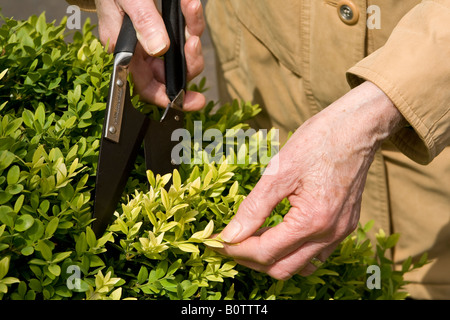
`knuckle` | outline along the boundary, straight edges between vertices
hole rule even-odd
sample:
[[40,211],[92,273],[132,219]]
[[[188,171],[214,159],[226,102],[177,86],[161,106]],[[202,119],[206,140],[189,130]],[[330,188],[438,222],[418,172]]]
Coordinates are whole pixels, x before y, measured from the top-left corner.
[[307,267],[309,266],[306,267],[298,273],[302,276],[305,277],[309,276],[313,274],[316,268],[314,267]]
[[335,224],[334,223],[333,219],[330,218],[326,215],[322,215],[315,219],[314,218],[313,226],[314,224],[313,229],[315,230],[319,233],[328,233],[333,230]]
[[255,199],[253,197],[249,196],[243,200],[239,208],[239,211],[248,219],[254,221],[255,224],[261,224],[265,221],[265,217],[261,217],[258,213],[259,206]]
[[153,30],[155,27],[156,23],[156,17],[154,13],[144,8],[137,7],[133,15],[133,23],[137,28]]
[[274,264],[276,261],[275,257],[266,250],[264,250],[258,257],[258,263],[268,266]]
[[269,271],[268,274],[275,279],[281,281],[286,281],[290,279],[294,276],[294,274],[286,270],[276,270],[272,271]]

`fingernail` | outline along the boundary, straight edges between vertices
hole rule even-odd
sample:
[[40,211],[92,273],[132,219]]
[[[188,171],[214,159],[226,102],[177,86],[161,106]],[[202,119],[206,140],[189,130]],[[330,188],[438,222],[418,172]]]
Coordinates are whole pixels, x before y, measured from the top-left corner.
[[137,32],[137,37],[139,41],[144,47],[148,54],[149,54],[153,56],[160,54],[165,49],[167,45],[164,35],[160,32],[155,32],[151,37],[151,38],[145,41],[142,36],[138,33]]
[[197,10],[199,9],[202,4],[201,5],[201,0],[192,0],[191,3],[193,4],[193,8]]
[[242,229],[242,227],[240,223],[234,220],[232,220],[229,224],[223,231],[221,234],[221,236],[222,240],[228,243],[232,243],[233,241],[241,231]]
[[160,53],[166,48],[167,44],[164,37],[162,33],[158,32],[157,32],[152,39],[148,40],[147,43],[148,52],[152,55],[156,55]]

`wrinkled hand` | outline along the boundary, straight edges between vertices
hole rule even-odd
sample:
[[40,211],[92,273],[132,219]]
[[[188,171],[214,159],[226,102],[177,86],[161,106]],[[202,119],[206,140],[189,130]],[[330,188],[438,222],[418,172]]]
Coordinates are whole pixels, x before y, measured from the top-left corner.
[[[168,50],[170,42],[163,20],[155,5],[154,0],[96,0],[96,5],[99,22],[99,33],[101,41],[105,44],[109,41],[109,52],[113,51],[122,24],[124,13],[128,14],[135,28],[139,42],[130,66],[137,92],[144,101],[164,107],[170,102],[165,91],[164,61],[158,57]],[[187,68],[187,80],[190,81],[201,73],[204,67],[204,61],[200,38],[205,28],[205,23],[202,5],[200,0],[181,0],[181,6],[186,22],[186,39],[185,52]],[[185,102],[183,107],[187,110],[199,110],[205,105],[205,98],[201,93],[187,91],[185,98]]]
[[[385,94],[372,83],[366,82],[337,101],[302,125],[269,164],[272,174],[263,176],[248,196],[242,203],[236,215],[221,234],[222,239],[233,244],[219,250],[224,254],[232,257],[240,264],[268,274],[277,279],[285,280],[298,273],[305,276],[311,274],[317,267],[309,261],[316,258],[324,262],[339,243],[358,226],[361,198],[368,170],[377,149],[384,140],[403,123],[404,119]],[[280,224],[267,230],[259,229],[276,205],[287,196],[292,207]]]

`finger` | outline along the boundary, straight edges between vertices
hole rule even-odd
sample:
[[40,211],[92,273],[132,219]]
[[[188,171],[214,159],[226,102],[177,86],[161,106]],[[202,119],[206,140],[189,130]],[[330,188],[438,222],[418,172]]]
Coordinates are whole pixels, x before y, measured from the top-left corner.
[[312,259],[317,258],[321,261],[324,262],[334,250],[336,248],[336,244],[334,244],[327,246],[323,243],[311,242],[307,242],[292,253],[277,261],[269,265],[265,265],[257,262],[241,259],[235,259],[236,262],[252,269],[265,273],[278,280],[287,280],[296,274],[299,274],[305,276],[311,275],[318,267],[312,263],[311,264]]
[[306,242],[309,237],[309,233],[305,230],[292,230],[292,226],[287,222],[283,222],[274,227],[269,229],[259,236],[251,236],[236,245],[226,245],[220,250],[224,254],[236,258],[256,262],[260,264],[268,266],[288,255]]
[[130,70],[133,76],[134,87],[143,101],[161,106],[167,106],[170,101],[166,93],[166,88],[164,82],[164,62],[160,59],[148,56],[140,44],[139,43],[136,47],[135,53],[130,65]]
[[147,53],[152,56],[158,56],[164,53],[169,48],[170,42],[165,26],[164,22],[153,1],[143,0],[127,1],[129,0],[117,0],[120,6],[130,17],[136,31],[137,38]]
[[[137,44],[134,56],[130,65],[130,70],[133,76],[133,80],[136,90],[139,94],[142,100],[149,103],[155,104],[161,107],[166,107],[170,102],[166,92],[164,68],[164,61],[161,59],[155,58],[148,56],[140,44]],[[206,103],[206,100],[203,94],[197,92],[187,91],[183,107],[187,111],[193,111],[198,110],[204,107]]]
[[186,93],[185,100],[183,106],[183,110],[188,111],[194,111],[202,109],[206,104],[206,99],[204,95],[198,92],[188,91]]
[[295,251],[305,243],[311,241],[324,243],[324,246],[336,241],[334,232],[329,232],[329,224],[327,216],[319,213],[313,209],[313,206],[304,201],[293,199],[295,195],[289,197],[290,201],[293,206],[284,217],[282,222],[266,231],[258,237],[253,235],[242,241],[237,245],[233,246],[225,246],[224,253],[233,257],[257,262],[266,265],[270,265]]
[[306,276],[311,275],[318,267],[316,264],[311,262],[314,258],[318,259],[321,263],[324,263],[334,251],[338,245],[339,245],[340,241],[336,241],[338,242],[333,243],[322,250],[309,260],[310,262],[302,269],[297,273],[301,275]]
[[181,0],[181,8],[185,18],[186,24],[186,28],[187,40],[191,36],[201,36],[205,29],[206,25],[203,12],[203,8],[200,0]]
[[99,36],[101,41],[105,46],[109,41],[108,52],[113,52],[115,47],[120,28],[123,20],[123,16],[117,6],[115,1],[105,0],[96,0],[96,8],[99,24]]
[[287,256],[270,264],[262,264],[255,261],[251,261],[240,258],[235,259],[236,262],[252,269],[265,273],[278,280],[287,280],[296,274],[298,274],[304,270],[309,274],[315,271],[317,267],[309,263],[323,248],[323,243],[308,242],[303,245]]
[[185,54],[187,70],[187,80],[190,81],[199,75],[204,69],[204,58],[202,52],[202,47],[200,39],[198,36],[193,36],[187,40],[185,46]]
[[275,207],[290,191],[279,185],[281,180],[274,176],[267,175],[269,176],[262,176],[261,178],[250,193],[243,201],[239,207],[238,211],[235,216],[223,231],[222,230],[221,236],[224,241],[230,243],[238,243],[249,237],[258,230]]

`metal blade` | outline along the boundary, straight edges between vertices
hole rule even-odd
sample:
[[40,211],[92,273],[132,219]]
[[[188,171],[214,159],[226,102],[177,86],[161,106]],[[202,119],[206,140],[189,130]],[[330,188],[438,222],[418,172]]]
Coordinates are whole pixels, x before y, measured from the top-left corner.
[[184,115],[183,111],[170,107],[168,107],[165,114],[164,121],[159,121],[151,120],[151,121],[144,139],[144,145],[146,164],[147,169],[152,171],[155,175],[158,174],[162,175],[173,172],[173,170],[179,167],[179,159],[172,159],[172,152],[179,142],[176,140],[172,142],[172,134],[176,129],[183,128],[184,124]]
[[97,171],[94,205],[94,217],[93,230],[96,235],[101,235],[109,224],[117,207],[140,148],[149,124],[149,118],[135,109],[131,102],[129,90],[127,88],[124,104],[122,127],[120,139],[118,143],[112,141],[105,138],[105,130],[109,129],[104,125],[104,132],[102,136]]

